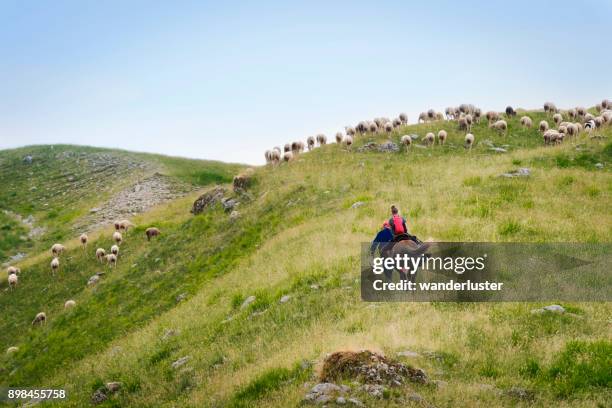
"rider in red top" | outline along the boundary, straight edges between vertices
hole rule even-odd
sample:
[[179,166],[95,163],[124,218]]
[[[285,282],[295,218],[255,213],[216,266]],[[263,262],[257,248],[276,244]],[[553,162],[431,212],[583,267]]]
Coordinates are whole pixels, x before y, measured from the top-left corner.
[[405,234],[409,234],[406,226],[406,222],[405,218],[401,217],[397,208],[393,205],[391,208],[392,216],[389,220],[389,223],[394,236],[395,237]]

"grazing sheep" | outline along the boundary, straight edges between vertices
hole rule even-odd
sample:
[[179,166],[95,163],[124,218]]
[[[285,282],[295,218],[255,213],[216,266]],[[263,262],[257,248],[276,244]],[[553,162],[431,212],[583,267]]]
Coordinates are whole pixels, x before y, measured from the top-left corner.
[[549,129],[549,125],[547,121],[543,120],[539,123],[539,129],[541,132],[545,132]]
[[119,251],[119,247],[117,245],[113,245],[111,248],[110,252],[116,256],[118,256]]
[[556,130],[552,129],[549,129],[544,132],[543,137],[545,145],[547,145],[556,142],[560,133]]
[[428,116],[426,112],[421,112],[419,115],[418,119],[418,123],[423,122],[423,123],[427,122],[427,120]]
[[284,153],[290,152],[291,150],[291,144],[287,143],[288,144],[285,144],[283,149]]
[[594,119],[594,115],[590,114],[591,113],[586,113],[584,116],[584,120],[587,121],[593,120]]
[[116,266],[117,260],[117,256],[111,253],[106,256],[107,261],[110,267]]
[[576,109],[570,108],[567,112],[569,118],[574,119],[576,118],[577,114]]
[[452,107],[448,107],[446,108],[445,109],[445,115],[448,121],[449,120],[454,119],[454,109],[456,109]]
[[408,135],[403,135],[400,140],[403,145],[407,145],[405,146],[407,147],[411,146],[412,142],[412,138]]
[[353,143],[353,138],[350,136],[346,136],[345,140],[343,141],[345,142],[347,146],[351,146]]
[[323,134],[318,134],[316,137],[316,139],[320,146],[325,145],[327,141],[327,137]]
[[295,141],[291,143],[291,151],[295,154],[299,153],[299,142]]
[[315,146],[315,138],[316,137],[311,136],[307,137],[307,147],[309,151],[313,149]]
[[576,113],[578,117],[583,117],[585,116],[587,112],[586,108],[582,107],[576,107]]
[[458,121],[459,130],[464,130],[469,131],[469,126],[467,118],[464,116],[462,117],[460,117]]
[[531,128],[532,126],[532,122],[531,118],[527,116],[523,116],[522,118],[521,116],[520,122],[521,126],[528,128]]
[[368,125],[365,121],[361,121],[357,124],[356,129],[356,131],[360,133],[364,133],[368,131]]
[[603,118],[602,116],[598,116],[593,119],[595,123],[596,127],[596,128],[600,128],[605,123]]
[[80,241],[83,247],[86,247],[88,241],[88,237],[87,234],[84,233],[80,235]]
[[281,152],[279,148],[279,150],[273,149],[271,155],[271,159],[272,163],[276,164],[280,162],[281,156]]
[[65,249],[64,245],[57,243],[51,247],[51,249],[52,255],[57,257],[58,256],[62,254]]
[[341,132],[337,132],[335,135],[335,139],[338,144],[342,143],[343,139],[343,134]]
[[59,269],[60,263],[59,264],[59,260],[56,256],[56,258],[53,258],[50,264],[52,271],[53,272],[54,272]]
[[571,123],[566,126],[568,136],[573,137],[577,135],[578,133],[578,128],[575,123]]
[[378,131],[379,127],[376,122],[369,122],[367,126],[369,131],[372,133],[374,133]]
[[583,131],[583,125],[580,123],[574,123],[575,125],[578,129],[578,134]]
[[384,130],[388,133],[392,132],[393,128],[392,123],[388,122],[384,124]]
[[8,277],[8,282],[9,288],[13,289],[17,286],[18,280],[18,276],[15,274],[10,274]]
[[444,145],[447,138],[447,132],[444,130],[440,130],[438,133],[438,138],[439,144]]
[[512,106],[507,106],[505,110],[506,115],[508,118],[516,116],[516,112],[513,108]]
[[612,101],[611,101],[608,99],[603,99],[601,103],[601,106],[605,109],[612,109]]
[[471,149],[474,143],[475,138],[473,134],[469,133],[467,134],[466,135],[464,141],[464,147],[468,149]]
[[425,137],[424,140],[425,144],[429,146],[433,144],[435,140],[435,136],[434,133],[430,132],[428,132]]
[[161,232],[160,231],[158,228],[154,227],[150,227],[145,230],[145,233],[147,237],[147,240],[150,241],[151,237],[155,237],[159,236]]
[[544,111],[547,113],[554,113],[558,112],[558,110],[555,104],[551,102],[545,102],[544,105]]
[[402,112],[402,113],[399,114],[399,118],[402,124],[406,125],[407,123],[408,125],[408,116],[407,114]]
[[563,119],[561,114],[557,113],[553,115],[553,120],[558,126],[562,121]]
[[492,111],[488,111],[485,115],[486,118],[489,123],[499,120],[499,113],[497,112]]
[[76,302],[73,300],[67,300],[64,305],[65,310],[66,309],[69,309],[74,307],[76,306]]
[[508,126],[506,121],[504,120],[499,120],[494,124],[493,128],[499,131],[504,132],[506,131]]
[[474,110],[473,117],[474,115],[474,120],[476,123],[480,123],[481,118],[482,114],[482,112],[480,108],[475,108]]
[[122,235],[121,233],[116,231],[116,232],[113,233],[112,237],[113,241],[119,245],[121,244],[123,239],[122,240]]
[[612,111],[604,111],[601,116],[604,122],[605,123],[607,124],[612,123]]
[[604,109],[600,103],[599,103],[595,105],[595,108],[597,112],[601,112]]
[[444,120],[444,117],[442,113],[440,112],[436,112],[435,115],[435,119],[438,121]]
[[560,125],[558,128],[558,132],[562,134],[565,134],[567,131],[567,126],[565,125]]
[[126,219],[119,221],[119,227],[120,231],[124,231],[127,235],[128,230],[133,227],[135,227],[135,225],[128,220],[124,220]]
[[7,269],[7,273],[9,276],[12,275],[16,275],[20,273],[20,268],[12,266],[9,266]]
[[435,114],[436,114],[435,110],[431,109],[430,108],[427,112],[427,117],[429,120],[433,120],[435,118]]
[[96,251],[96,257],[98,261],[102,262],[106,255],[106,253],[105,249],[101,248],[98,248]]
[[266,150],[264,154],[265,159],[266,163],[266,164],[270,164],[272,161],[272,151],[270,150]]
[[288,162],[294,159],[294,156],[292,152],[285,152],[283,156],[283,160],[286,162]]
[[355,136],[356,132],[354,127],[350,126],[346,126],[345,129],[346,134],[351,136]]
[[400,118],[395,118],[394,120],[393,118],[392,125],[395,129],[396,128],[400,127],[402,124],[402,122]]
[[36,325],[37,324],[41,325],[45,323],[47,318],[46,314],[43,312],[39,312],[35,317],[33,321],[32,320],[32,325]]

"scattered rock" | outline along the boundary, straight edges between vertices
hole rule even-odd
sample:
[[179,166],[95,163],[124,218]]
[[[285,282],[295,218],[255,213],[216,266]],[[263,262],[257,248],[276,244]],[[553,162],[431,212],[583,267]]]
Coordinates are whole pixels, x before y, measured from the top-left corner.
[[513,398],[523,400],[533,400],[535,396],[534,392],[520,387],[513,387],[503,392],[506,395]]
[[499,153],[506,153],[507,151],[506,149],[499,147],[490,147],[489,150]]
[[173,369],[177,369],[184,365],[189,361],[191,357],[189,356],[186,356],[182,357],[172,363],[171,366]]
[[526,177],[530,176],[530,169],[528,168],[520,168],[516,170],[508,173],[504,173],[499,176],[503,177],[511,178],[516,177]]
[[436,385],[437,388],[445,388],[448,384],[448,382],[441,380],[436,380],[432,382]]
[[97,284],[100,278],[100,276],[96,274],[90,277],[87,283],[88,286],[91,286]]
[[248,297],[244,300],[244,301],[241,306],[241,309],[245,309],[246,308],[252,303],[256,300],[256,296],[252,295]]
[[597,169],[603,169],[604,167],[605,166],[601,163],[596,163],[595,166]]
[[342,388],[333,383],[328,383],[326,382],[317,384],[306,394],[304,400],[310,402],[318,404],[324,404],[331,401],[335,399],[337,395],[344,392]]
[[373,397],[378,398],[382,398],[385,391],[386,391],[386,387],[382,385],[378,384],[364,384],[364,385],[360,387],[360,389],[368,394]]
[[23,163],[27,164],[31,164],[33,161],[33,157],[31,155],[27,155],[23,157]]
[[383,143],[378,146],[378,150],[381,152],[398,152],[399,148],[397,144],[393,142],[389,141],[384,143]]
[[354,405],[358,407],[365,407],[365,405],[359,400],[355,398],[349,398],[347,401]]
[[239,203],[236,199],[230,198],[223,198],[221,202],[223,207],[226,212],[230,212],[234,210],[234,209]]
[[364,202],[360,201],[358,201],[351,205],[351,208],[354,209],[358,208],[364,205]]
[[341,396],[336,398],[336,404],[341,405],[345,405],[346,403],[346,399],[343,397]]
[[419,403],[423,402],[423,397],[416,393],[413,393],[409,395],[408,399],[411,401]]
[[317,290],[319,289],[319,285],[315,284],[311,284],[313,285],[310,285],[310,288],[313,290]]
[[182,301],[183,300],[187,297],[187,294],[186,293],[182,293],[180,294],[176,297],[176,301],[177,303]]
[[539,309],[534,309],[530,312],[533,314],[553,313],[556,313],[561,314],[565,313],[565,309],[562,306],[558,305],[549,305]]
[[234,210],[230,213],[229,219],[233,221],[239,218],[240,214],[238,211]]
[[419,353],[413,351],[407,350],[399,352],[397,354],[398,357],[404,357],[415,358],[420,356]]
[[406,380],[419,383],[428,383],[428,378],[422,370],[413,368],[402,363],[387,358],[383,355],[366,350],[358,352],[346,351],[336,352],[326,357],[321,371],[320,378],[322,381],[329,382],[339,379],[355,379],[367,384],[386,384],[394,386],[403,384]]
[[284,303],[288,302],[291,298],[291,296],[289,295],[283,295],[280,299],[279,303]]
[[191,212],[195,215],[202,213],[206,209],[211,207],[220,202],[221,202],[226,191],[223,187],[216,187],[211,190],[206,192],[196,199],[192,206]]
[[90,209],[90,213],[93,214],[94,214],[98,213],[101,209],[97,207]]
[[91,399],[92,404],[97,405],[102,403],[107,400],[108,397],[106,393],[106,389],[105,387],[101,387],[95,391],[92,396]]

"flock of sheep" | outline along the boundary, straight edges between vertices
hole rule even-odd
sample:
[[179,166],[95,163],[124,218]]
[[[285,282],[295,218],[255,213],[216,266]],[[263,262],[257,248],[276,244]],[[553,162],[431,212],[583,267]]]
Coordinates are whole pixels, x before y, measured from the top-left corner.
[[[583,131],[590,132],[594,129],[612,124],[612,100],[605,99],[600,103],[596,105],[597,116],[590,113],[583,107],[572,108],[562,112],[551,102],[546,102],[543,107],[545,112],[550,115],[556,128],[551,127],[548,121],[544,120],[539,123],[539,129],[543,137],[544,145],[560,143],[567,137],[574,137]],[[420,113],[417,123],[425,123],[441,121],[456,122],[459,130],[466,132],[464,139],[464,146],[469,149],[474,145],[475,136],[471,133],[472,125],[481,122],[483,114],[481,109],[471,104],[463,104],[457,107],[447,107],[444,114],[433,109]],[[408,124],[408,117],[406,113],[400,113],[396,119],[376,118],[371,121],[361,121],[355,126],[346,126],[344,132],[337,132],[335,136],[336,143],[351,146],[355,137],[367,133],[390,133],[399,128]],[[277,164],[283,161],[288,162],[292,160],[306,149],[311,150],[318,146],[327,145],[327,137],[323,133],[307,137],[306,142],[296,141],[284,145],[283,149],[276,147],[265,152],[266,164]],[[508,128],[507,119],[514,117],[518,114],[513,107],[508,106],[503,113],[488,111],[483,115],[490,127],[502,133],[506,132]],[[427,147],[436,143],[436,135],[429,131],[422,140]],[[520,117],[520,126],[530,129],[533,125],[533,121],[528,115]],[[448,132],[443,129],[437,132],[438,143],[443,145],[448,138]],[[407,134],[400,138],[401,143],[408,147],[413,143],[413,138]]]
[[[111,246],[109,253],[103,248],[97,248],[95,252],[96,259],[100,262],[105,262],[111,267],[116,266],[119,253],[119,247],[124,239],[123,233],[127,235],[128,230],[136,225],[127,220],[123,220],[114,222],[115,230],[112,235],[112,239],[115,244]],[[54,275],[60,269],[60,257],[66,249],[64,245],[57,243],[51,246],[52,259],[50,263],[51,270]],[[17,287],[21,270],[15,266],[9,266],[7,270],[8,276],[8,284],[11,291]],[[160,230],[155,227],[151,227],[144,230],[147,240],[160,235]],[[34,318],[32,325],[42,324],[46,322],[47,316],[45,312],[40,312]],[[84,232],[79,238],[82,248],[86,250],[89,238]],[[67,300],[64,305],[64,309],[69,309],[77,305],[74,300]],[[12,347],[7,350],[8,353],[17,351],[17,347]]]

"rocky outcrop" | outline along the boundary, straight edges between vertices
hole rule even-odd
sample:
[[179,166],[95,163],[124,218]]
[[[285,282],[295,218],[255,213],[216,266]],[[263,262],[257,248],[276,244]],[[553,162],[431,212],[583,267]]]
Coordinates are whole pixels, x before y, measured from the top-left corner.
[[212,207],[216,204],[222,201],[226,192],[225,188],[221,187],[216,187],[209,191],[208,191],[197,198],[192,207],[191,212],[195,215],[202,213],[206,209]]

